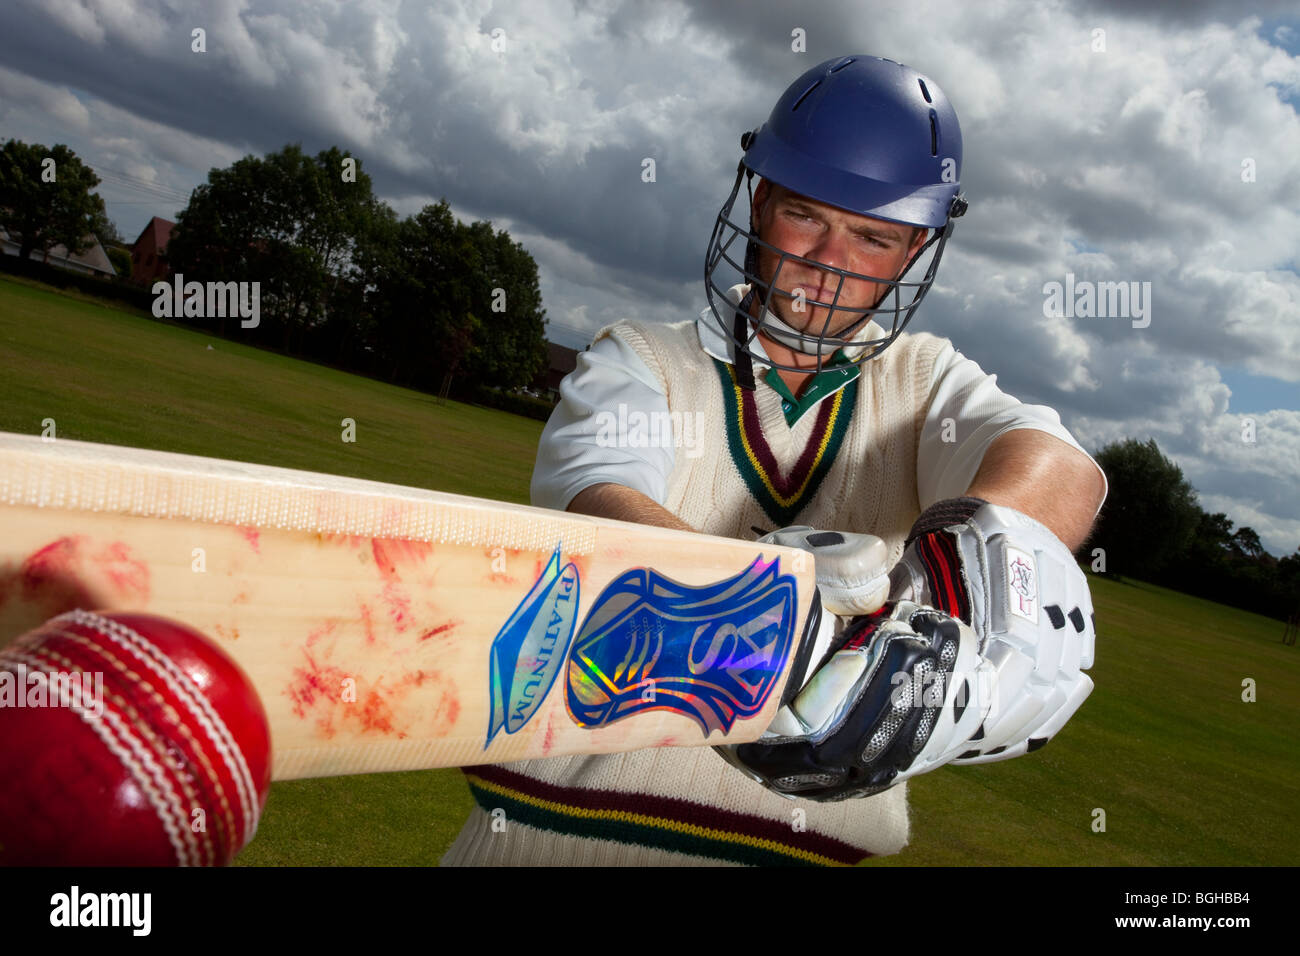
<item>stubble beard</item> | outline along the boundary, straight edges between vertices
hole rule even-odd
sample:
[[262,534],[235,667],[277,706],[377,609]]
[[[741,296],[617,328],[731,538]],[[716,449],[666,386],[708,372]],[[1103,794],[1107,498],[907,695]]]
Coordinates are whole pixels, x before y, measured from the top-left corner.
[[[857,311],[847,311],[843,305],[837,305],[833,313],[829,306],[814,306],[806,302],[801,310],[795,308],[797,301],[789,292],[774,290],[766,296],[767,309],[788,326],[806,336],[813,338],[840,339],[846,330],[852,329],[852,334],[857,335],[873,316]],[[834,300],[834,287],[812,297],[817,301]],[[883,292],[874,303],[862,308],[876,308],[883,297]],[[753,309],[759,310],[760,317],[763,303],[757,301]],[[827,313],[832,314],[832,323],[827,327]]]

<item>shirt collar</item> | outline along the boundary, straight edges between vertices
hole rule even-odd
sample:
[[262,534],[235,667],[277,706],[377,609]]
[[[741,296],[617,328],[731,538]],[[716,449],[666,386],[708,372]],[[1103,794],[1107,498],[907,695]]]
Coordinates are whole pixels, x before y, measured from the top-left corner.
[[[788,425],[792,427],[805,413],[858,377],[861,370],[860,366],[847,364],[843,349],[836,352],[830,361],[831,365],[815,375],[804,387],[802,398],[797,398],[791,393],[772,366],[759,339],[755,337],[749,344],[750,351],[754,353],[754,366],[767,372],[755,377],[775,390],[782,398],[782,408]],[[697,321],[697,332],[701,348],[712,357],[727,364],[734,364],[736,344],[731,338],[723,335],[713,311],[710,307],[702,311]],[[749,285],[741,284],[730,288],[726,294],[729,303],[736,309],[749,290]]]
[[861,372],[860,366],[846,363],[843,350],[836,352],[832,358],[833,365],[816,374],[804,386],[802,396],[797,398],[791,393],[774,368],[768,370],[762,380],[781,396],[783,414],[789,427],[793,427],[803,415],[817,406],[823,400],[830,397],[858,378]]
[[[697,320],[697,331],[701,348],[709,355],[727,364],[735,364],[735,344],[732,339],[724,335],[718,325],[718,318],[711,307],[703,310]],[[765,352],[761,340],[755,336],[749,344],[749,349],[754,355],[754,364],[756,368],[770,368],[771,363]],[[740,284],[731,287],[726,293],[726,299],[733,308],[738,308],[740,303],[749,290],[749,284]]]

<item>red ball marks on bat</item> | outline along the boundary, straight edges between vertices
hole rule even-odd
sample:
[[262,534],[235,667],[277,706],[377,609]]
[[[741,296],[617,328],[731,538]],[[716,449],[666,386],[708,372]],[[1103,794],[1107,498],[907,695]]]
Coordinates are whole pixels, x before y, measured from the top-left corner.
[[380,596],[395,630],[399,633],[404,632],[410,628],[413,622],[411,605],[412,601],[410,594],[396,581],[386,583]]
[[362,732],[390,736],[401,739],[407,736],[405,732],[395,727],[392,705],[382,689],[382,678],[371,693],[364,695],[356,712]]
[[446,633],[461,625],[464,621],[456,620],[452,620],[440,625],[430,628],[422,633],[419,637],[419,641],[425,641]]
[[236,529],[250,547],[255,554],[260,554],[260,532],[258,528],[249,526],[240,526]]
[[425,542],[396,539],[373,538],[370,544],[374,561],[384,585],[379,596],[396,631],[405,632],[413,623],[410,595],[403,583],[400,567],[423,564],[432,552],[432,546]]
[[375,628],[370,607],[366,604],[361,604],[359,608],[358,616],[361,620],[364,631],[366,644],[371,645],[375,644],[376,640]]
[[589,570],[590,556],[586,555],[567,555],[566,560],[574,564],[578,572],[580,580],[585,581],[589,579]]
[[91,559],[96,568],[110,581],[120,597],[127,598],[135,605],[146,605],[150,596],[150,578],[148,565],[138,558],[124,542],[112,541],[97,550]]
[[324,637],[333,634],[338,624],[337,620],[331,619],[314,628],[310,631],[305,639],[305,647],[310,648]]
[[71,609],[79,605],[94,606],[82,579],[82,547],[84,539],[78,536],[66,536],[51,542],[26,556],[20,565],[19,580],[24,601],[47,600],[56,605],[61,605],[60,610]]
[[294,667],[293,678],[284,691],[291,701],[295,716],[306,718],[309,710],[317,711],[317,718],[324,731],[330,722],[329,715],[342,699],[345,681],[351,676],[341,669],[330,665],[321,664],[304,648],[302,652],[307,666]]
[[554,712],[548,717],[543,742],[543,756],[548,756],[553,746],[554,728]]
[[396,580],[398,576],[398,566],[403,565],[420,565],[433,553],[433,546],[427,542],[399,539],[373,538],[371,542],[372,554],[381,576],[386,580]]

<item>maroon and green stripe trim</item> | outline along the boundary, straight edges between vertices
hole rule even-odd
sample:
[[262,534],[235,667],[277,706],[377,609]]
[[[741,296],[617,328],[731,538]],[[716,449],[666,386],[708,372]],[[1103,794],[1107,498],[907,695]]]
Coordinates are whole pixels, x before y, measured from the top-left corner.
[[834,462],[849,426],[856,403],[858,381],[856,377],[820,403],[808,442],[790,471],[784,474],[763,433],[754,392],[738,385],[733,366],[714,359],[723,392],[728,446],[732,460],[750,492],[769,518],[779,527],[790,526],[798,514],[812,499]]
[[566,787],[545,783],[496,765],[462,768],[474,799],[486,812],[502,809],[508,820],[563,835],[599,839],[751,865],[850,866],[870,855],[861,849],[822,834],[795,830],[792,821],[776,821],[768,818],[732,812],[690,801],[639,793]]

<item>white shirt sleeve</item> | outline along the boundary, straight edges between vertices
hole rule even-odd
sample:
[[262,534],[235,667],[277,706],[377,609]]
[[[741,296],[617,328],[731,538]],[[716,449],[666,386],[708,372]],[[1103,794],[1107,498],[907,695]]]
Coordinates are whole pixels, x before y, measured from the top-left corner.
[[963,356],[948,342],[936,359],[931,388],[931,398],[918,449],[917,468],[919,503],[923,510],[939,500],[964,495],[974,478],[989,446],[1004,433],[1021,428],[1033,428],[1050,434],[1082,451],[1082,447],[1061,423],[1058,413],[1046,406],[1024,404],[997,388],[995,375],[986,374],[975,362]]
[[610,482],[630,487],[663,505],[669,476],[674,465],[674,442],[666,395],[661,382],[627,343],[609,334],[578,355],[575,370],[563,379],[559,388],[561,398],[541,434],[530,490],[532,505],[564,511],[575,496],[589,485]]

